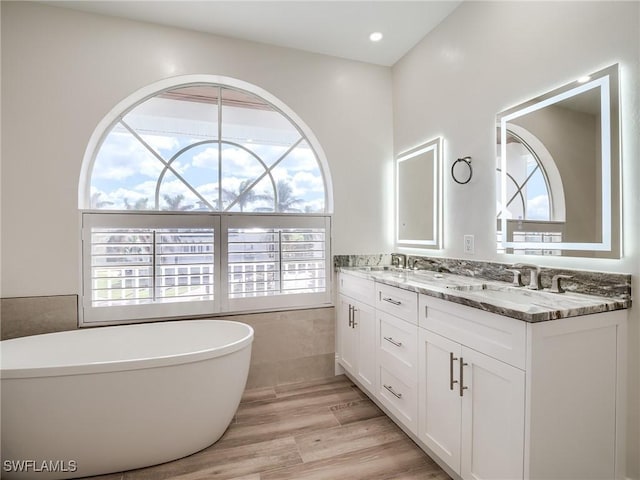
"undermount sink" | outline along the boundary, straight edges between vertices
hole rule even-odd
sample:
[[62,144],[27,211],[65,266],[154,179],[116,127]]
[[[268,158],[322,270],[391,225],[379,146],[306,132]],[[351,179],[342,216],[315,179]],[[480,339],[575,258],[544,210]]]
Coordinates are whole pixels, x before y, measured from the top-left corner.
[[465,276],[448,273],[444,273],[422,270],[414,270],[409,273],[407,278],[417,283],[425,282],[431,285],[435,285],[443,288],[463,291],[464,290],[472,290],[481,289],[484,287],[484,283],[480,280]]
[[379,272],[397,270],[399,269],[397,267],[387,266],[361,266],[363,267],[358,267],[355,269],[367,272]]
[[393,266],[365,266],[363,267],[358,267],[358,270],[365,272],[374,272],[377,274],[381,275],[385,278],[392,280],[406,281],[407,279],[408,270]]
[[474,296],[489,300],[505,301],[520,304],[534,304],[547,303],[552,300],[549,293],[541,291],[528,289],[524,287],[505,286],[489,284],[484,284],[479,286],[463,288],[456,290],[465,290],[470,294]]
[[444,275],[438,272],[428,271],[413,270],[410,275],[419,279],[423,279],[429,281],[441,281],[444,279]]

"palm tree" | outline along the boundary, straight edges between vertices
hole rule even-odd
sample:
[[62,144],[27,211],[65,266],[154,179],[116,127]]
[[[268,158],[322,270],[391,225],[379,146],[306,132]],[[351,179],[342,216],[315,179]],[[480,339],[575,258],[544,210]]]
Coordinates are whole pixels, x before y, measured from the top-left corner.
[[191,205],[182,205],[183,200],[185,198],[183,194],[177,194],[173,197],[167,194],[164,194],[163,197],[168,206],[164,210],[177,211],[184,211],[192,209],[195,206]]
[[239,206],[241,212],[243,212],[246,205],[261,200],[269,199],[269,197],[263,194],[256,193],[254,189],[248,189],[255,180],[247,179],[240,183],[236,191],[232,191],[223,189],[223,195],[230,199],[232,203],[235,200],[235,205]]
[[[206,202],[203,200],[197,200],[197,210],[204,210],[211,211],[209,210],[218,211],[224,210],[223,209],[216,190],[213,194],[215,195],[211,200]],[[229,192],[224,189],[222,191],[223,201],[229,196]]]
[[100,209],[110,205],[113,205],[113,202],[107,200],[103,201],[98,200],[102,196],[102,192],[94,192],[91,196],[90,202],[91,208]]
[[294,205],[301,203],[303,200],[299,198],[293,197],[293,191],[289,183],[285,180],[282,179],[277,181],[276,188],[277,201],[276,204],[276,212],[301,212],[300,208],[294,208]]
[[148,198],[141,198],[135,201],[133,205],[129,203],[128,199],[124,198],[125,209],[130,210],[147,210],[149,209],[148,204]]

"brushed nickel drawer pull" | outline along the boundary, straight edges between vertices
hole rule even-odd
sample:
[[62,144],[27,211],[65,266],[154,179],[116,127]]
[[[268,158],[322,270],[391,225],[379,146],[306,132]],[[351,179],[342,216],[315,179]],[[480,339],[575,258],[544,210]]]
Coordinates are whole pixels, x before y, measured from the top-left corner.
[[454,390],[454,384],[458,383],[458,381],[453,379],[453,373],[454,369],[453,362],[459,358],[455,357],[453,352],[450,352],[450,390]]
[[402,302],[394,299],[390,297],[383,297],[382,300],[397,306],[401,305]]
[[400,399],[402,398],[402,394],[394,391],[392,386],[390,385],[383,385],[386,390],[388,391],[397,398]]
[[385,340],[389,342],[397,347],[401,347],[402,346],[402,342],[399,342],[395,340],[391,337],[383,337],[384,339]]
[[463,357],[460,357],[460,368],[459,370],[460,376],[459,393],[460,397],[463,397],[463,391],[469,387],[463,385],[463,372],[464,366],[466,366],[469,364],[464,362]]

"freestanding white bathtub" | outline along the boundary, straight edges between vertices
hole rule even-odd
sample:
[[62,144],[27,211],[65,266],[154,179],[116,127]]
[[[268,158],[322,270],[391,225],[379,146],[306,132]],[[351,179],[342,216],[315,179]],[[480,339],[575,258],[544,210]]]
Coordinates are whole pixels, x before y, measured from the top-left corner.
[[250,326],[236,322],[216,320],[189,320],[85,329],[0,341],[1,369],[1,428],[2,478],[70,478],[123,471],[173,460],[203,449],[219,439],[233,419],[245,387],[249,368],[253,330]]

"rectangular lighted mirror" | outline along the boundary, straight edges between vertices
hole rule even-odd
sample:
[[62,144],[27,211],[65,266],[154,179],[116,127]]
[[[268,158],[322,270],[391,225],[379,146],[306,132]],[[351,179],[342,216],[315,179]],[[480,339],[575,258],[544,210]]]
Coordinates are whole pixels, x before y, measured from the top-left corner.
[[621,257],[620,190],[620,154],[618,64],[615,64],[498,114],[497,141],[498,145],[497,234],[499,253],[516,254],[582,256],[617,258]]
[[443,139],[439,137],[398,155],[396,163],[396,244],[400,247],[408,247],[437,249],[442,247],[442,200],[442,155]]

